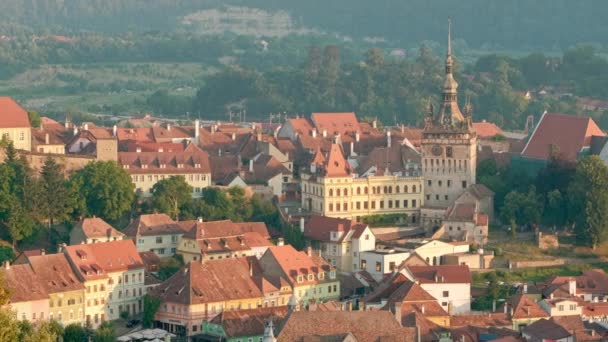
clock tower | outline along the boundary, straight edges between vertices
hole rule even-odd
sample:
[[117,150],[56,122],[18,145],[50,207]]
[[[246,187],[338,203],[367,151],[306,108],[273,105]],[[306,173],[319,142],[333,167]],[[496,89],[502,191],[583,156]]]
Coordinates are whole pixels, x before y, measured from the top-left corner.
[[[475,183],[476,176],[477,146],[477,137],[472,125],[472,116],[470,104],[468,100],[464,108],[464,114],[460,111],[457,100],[457,91],[458,85],[453,76],[453,64],[451,46],[451,23],[448,22],[448,46],[445,67],[445,78],[442,89],[442,101],[439,109],[436,113],[430,101],[425,120],[425,124],[422,135],[421,147],[422,167],[424,182],[424,206],[430,209],[444,209],[449,206],[471,185]],[[440,215],[444,211],[436,211],[435,217]]]

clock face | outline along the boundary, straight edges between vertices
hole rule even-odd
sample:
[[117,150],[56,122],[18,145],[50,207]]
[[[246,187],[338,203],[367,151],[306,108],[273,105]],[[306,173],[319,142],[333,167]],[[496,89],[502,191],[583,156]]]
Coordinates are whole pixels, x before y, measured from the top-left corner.
[[441,146],[437,145],[434,145],[432,148],[432,152],[435,156],[439,156],[441,155],[443,150]]

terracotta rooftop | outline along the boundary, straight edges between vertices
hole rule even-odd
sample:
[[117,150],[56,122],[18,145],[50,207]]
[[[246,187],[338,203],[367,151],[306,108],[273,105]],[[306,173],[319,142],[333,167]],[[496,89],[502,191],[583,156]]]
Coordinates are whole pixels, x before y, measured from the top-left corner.
[[125,235],[116,229],[100,218],[85,218],[76,224],[73,229],[81,229],[87,238],[94,238],[117,237],[122,237]]
[[141,215],[130,224],[124,231],[125,234],[132,237],[139,236],[171,235],[176,234],[183,234],[186,230],[182,226],[165,214],[148,214],[146,215]]
[[478,327],[512,327],[512,322],[509,317],[509,316],[503,313],[487,313],[485,314],[480,314],[458,315],[451,316],[450,323],[451,327],[477,326]]
[[[553,278],[550,284],[559,286],[560,285],[567,284],[570,279],[574,279],[576,282],[576,290],[577,294],[585,294],[608,295],[608,275],[601,269],[592,269],[583,271],[583,274],[579,276],[569,277],[562,276]],[[547,290],[555,289],[555,286],[549,286]]]
[[132,240],[118,240],[115,241],[91,244],[85,244],[66,246],[65,250],[80,277],[85,280],[103,278],[107,277],[107,273],[118,271],[123,271],[137,269],[141,268],[143,272],[144,264]]
[[419,174],[421,157],[417,151],[406,145],[397,144],[393,144],[390,148],[386,147],[376,147],[367,155],[359,158],[359,173],[363,173],[374,167],[383,171],[388,168],[388,169],[391,174],[400,173],[404,176],[415,176]]
[[458,222],[467,221],[474,221],[477,207],[475,203],[461,203],[457,202],[450,206],[446,212],[446,221],[460,221]]
[[192,173],[211,174],[211,169],[209,163],[209,158],[208,154],[197,147],[193,144],[190,144],[181,152],[118,152],[118,162],[129,174],[148,174],[152,173],[159,174],[183,174]]
[[[387,311],[328,311],[324,312],[314,311],[310,312],[302,311],[292,313],[284,325],[278,336],[278,341],[288,341],[299,342],[308,341],[307,338],[316,336],[320,337],[325,336],[333,336],[351,334],[358,341],[374,342],[385,341],[415,341],[415,329],[401,327],[393,314]],[[322,339],[318,341],[326,341]]]
[[179,224],[184,229],[188,231],[182,237],[192,239],[217,238],[242,235],[248,232],[256,232],[266,239],[270,238],[266,225],[262,222],[244,222],[236,223],[229,220],[222,220],[220,221],[207,221],[203,222],[191,221],[180,221]]
[[355,221],[347,219],[335,218],[326,217],[326,216],[313,215],[309,219],[305,226],[304,234],[307,238],[319,241],[324,241],[326,242],[331,241],[331,232],[339,232],[343,235],[336,241],[341,241],[353,231],[354,238],[359,238],[367,226],[367,225],[359,223]]
[[[310,256],[305,252],[296,251],[291,245],[284,245],[282,246],[275,246],[269,247],[262,258],[271,257],[276,261],[284,274],[291,285],[299,284],[300,285],[319,282],[317,281],[316,274],[323,272],[327,273],[335,268],[333,267],[317,254],[313,252]],[[306,278],[308,274],[315,274],[315,280],[310,281]],[[297,283],[297,278],[300,274],[304,276],[303,281]],[[329,279],[329,274],[327,274],[325,279]]]
[[287,306],[276,307],[260,308],[250,310],[230,311],[224,311],[210,322],[222,326],[228,338],[254,336],[263,335],[268,321],[272,320],[275,326],[286,318],[288,314],[288,310]]
[[29,257],[28,260],[36,276],[46,289],[47,293],[56,293],[80,290],[84,289],[84,285],[78,278],[74,272],[67,258],[62,252],[58,254],[48,254]]
[[7,288],[10,290],[9,302],[14,303],[41,300],[48,299],[49,297],[47,290],[37,275],[33,271],[29,264],[22,264],[18,265],[11,265],[8,267],[2,267],[3,278]]
[[549,340],[555,340],[555,341],[570,337],[572,334],[567,330],[553,320],[545,319],[543,318],[523,328],[522,332],[526,335],[530,336],[534,340],[538,340],[542,341]]
[[440,265],[438,266],[408,266],[407,268],[419,283],[471,283],[471,274],[467,265]]
[[329,153],[325,167],[325,177],[348,177],[351,173],[351,169],[349,164],[344,157],[341,147],[337,144],[332,144],[331,149]]
[[550,158],[550,154],[551,146],[554,146],[557,151],[563,159],[570,161],[576,161],[578,154],[585,147],[590,147],[592,136],[606,136],[590,117],[579,117],[570,115],[555,113],[544,113],[533,133],[521,154],[525,157],[529,158],[547,160]]
[[312,113],[311,119],[320,134],[321,133],[326,130],[328,135],[341,134],[345,134],[349,132],[354,132],[359,131],[359,123],[354,112],[348,113]]
[[477,134],[478,137],[482,139],[487,138],[491,138],[495,136],[500,135],[502,134],[502,130],[495,124],[490,122],[484,122],[474,122],[473,124],[473,128]]
[[16,102],[12,98],[8,97],[0,97],[0,128],[22,128],[31,127],[29,120],[27,112]]
[[208,261],[204,263],[192,262],[179,271],[153,290],[153,295],[159,297],[162,301],[191,305],[240,299],[263,298],[263,292],[256,282],[254,277],[259,276],[259,266],[256,257],[242,257]]

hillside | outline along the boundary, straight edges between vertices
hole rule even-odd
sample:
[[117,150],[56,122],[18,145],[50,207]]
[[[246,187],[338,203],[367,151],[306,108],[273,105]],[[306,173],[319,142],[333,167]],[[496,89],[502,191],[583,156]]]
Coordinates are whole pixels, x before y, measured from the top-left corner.
[[[366,0],[301,1],[297,0],[54,0],[0,0],[0,20],[5,28],[11,22],[36,29],[72,31],[88,30],[111,33],[121,33],[131,31],[171,31],[194,30],[210,33],[232,29],[230,23],[234,24],[238,33],[249,33],[241,31],[243,23],[254,22],[254,27],[302,30],[313,30],[335,33],[355,38],[379,37],[406,45],[415,45],[424,40],[444,41],[446,17],[453,17],[458,38],[462,39],[472,48],[507,49],[520,50],[543,49],[560,50],[582,42],[608,44],[608,37],[604,33],[608,28],[608,2],[601,0],[576,1],[568,0],[543,0],[531,1],[523,0],[501,1],[473,0],[460,1],[442,0],[378,0],[373,2]],[[251,8],[250,12],[241,10],[231,13],[227,6],[237,6]],[[216,10],[204,13],[203,25],[196,25],[200,18],[200,11]]]

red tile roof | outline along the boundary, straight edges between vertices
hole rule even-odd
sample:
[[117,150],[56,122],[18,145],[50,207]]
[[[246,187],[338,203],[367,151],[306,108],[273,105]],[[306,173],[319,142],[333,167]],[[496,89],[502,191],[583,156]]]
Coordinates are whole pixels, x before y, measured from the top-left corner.
[[81,229],[87,238],[93,238],[116,237],[122,237],[125,235],[116,229],[100,218],[85,218],[76,224],[73,229]]
[[590,117],[578,117],[564,114],[554,113],[544,113],[523,151],[522,155],[529,158],[548,160],[550,156],[550,152],[551,146],[555,146],[563,159],[570,161],[575,161],[579,152],[585,147],[589,147],[591,143],[591,136],[606,136]]
[[331,149],[328,156],[325,168],[325,177],[348,177],[351,173],[351,169],[349,164],[344,157],[340,145],[336,144],[332,144]]
[[438,266],[408,266],[407,268],[413,275],[418,282],[423,283],[471,283],[471,274],[467,265],[440,265]]
[[[517,294],[509,299],[506,303],[502,305],[500,311],[504,311],[504,306],[507,305],[507,311],[513,319],[542,318],[546,318],[550,317],[549,314],[538,305],[533,299],[528,296],[524,294]],[[513,313],[511,315],[511,309]]]
[[[277,337],[279,341],[288,341],[299,342],[326,340],[319,338],[346,334],[352,334],[356,341],[377,342],[384,341],[407,342],[415,340],[415,329],[402,327],[391,312],[385,311],[299,311],[293,313],[288,319],[280,333]],[[314,340],[308,338],[318,337]]]
[[305,118],[301,118],[297,117],[299,118],[291,118],[286,121],[292,126],[294,132],[299,134],[300,136],[304,135],[307,136],[311,135],[311,132],[314,126],[311,120]]
[[[283,273],[288,279],[289,283],[293,286],[298,285],[303,285],[317,282],[316,274],[323,272],[328,272],[335,269],[321,257],[317,254],[312,252],[310,256],[305,252],[297,251],[290,245],[285,245],[283,246],[273,246],[268,249],[262,258],[265,258],[271,256],[279,265]],[[308,281],[307,276],[309,274],[315,274],[315,280]],[[298,275],[304,275],[304,280],[298,283],[297,280]],[[328,275],[326,275],[326,279],[328,279]]]
[[238,299],[247,299],[264,297],[254,278],[259,276],[256,270],[260,270],[256,257],[242,257],[208,261],[204,263],[196,262],[191,262],[152,291],[152,295],[157,297],[164,301],[192,305],[204,303],[221,302]]
[[491,138],[497,135],[502,135],[502,131],[498,126],[493,123],[483,121],[485,122],[474,122],[473,124],[473,128],[477,134],[478,137],[483,139],[484,138]]
[[172,219],[167,214],[148,214],[146,215],[141,215],[128,226],[124,231],[125,234],[132,237],[141,236],[167,235],[176,234],[182,234],[186,231],[183,226],[180,225]]
[[48,299],[49,297],[46,289],[37,275],[33,271],[33,270],[29,264],[21,264],[19,265],[11,265],[7,268],[3,266],[1,270],[6,287],[10,290],[9,302],[14,303],[41,300]]
[[354,112],[348,113],[314,113],[310,116],[319,133],[321,133],[325,130],[329,135],[340,134],[345,134],[351,132],[356,132],[360,130],[358,121]]
[[261,308],[249,310],[229,311],[224,311],[209,322],[222,326],[227,337],[231,338],[238,337],[262,336],[269,320],[272,320],[275,325],[279,322],[286,318],[288,314],[288,309],[286,305],[281,307],[275,307]]
[[117,128],[117,137],[120,142],[125,141],[131,140],[139,142],[151,142],[149,143],[155,142],[151,128]]
[[42,284],[46,289],[48,293],[57,293],[69,291],[83,290],[84,286],[77,276],[74,272],[66,256],[62,253],[58,254],[48,254],[29,257],[28,260],[34,272]]
[[567,284],[570,279],[576,280],[576,290],[577,294],[585,294],[608,295],[608,275],[601,269],[592,269],[583,271],[583,274],[579,276],[569,277],[562,276],[553,278],[550,284],[561,285]]
[[342,241],[348,234],[352,230],[356,231],[352,234],[358,234],[356,238],[360,236],[367,226],[348,219],[333,218],[324,216],[312,215],[305,226],[304,234],[307,238],[319,241],[331,241],[331,232],[342,232],[342,237],[337,241]]
[[108,242],[91,244],[85,244],[66,246],[65,251],[69,259],[76,269],[80,277],[85,280],[104,278],[107,277],[107,273],[121,271],[131,270],[140,268],[143,270],[144,264],[132,240],[120,240]]
[[459,315],[451,316],[450,323],[451,327],[456,327],[454,328],[470,326],[483,327],[512,327],[512,323],[510,319],[507,314],[501,313],[489,313],[485,314],[479,314]]
[[31,126],[27,112],[17,103],[13,99],[9,97],[0,97],[0,128],[20,128],[31,127]]
[[182,236],[185,238],[195,239],[218,238],[242,235],[249,232],[256,232],[266,239],[271,239],[267,228],[264,222],[246,222],[236,223],[229,220],[223,220],[219,221],[210,221],[206,222],[188,221],[180,221],[179,223],[182,227],[182,229],[186,229],[188,231]]
[[211,173],[208,154],[197,147],[192,143],[182,152],[118,152],[118,161],[129,174],[176,174],[199,173],[203,174],[207,173]]

